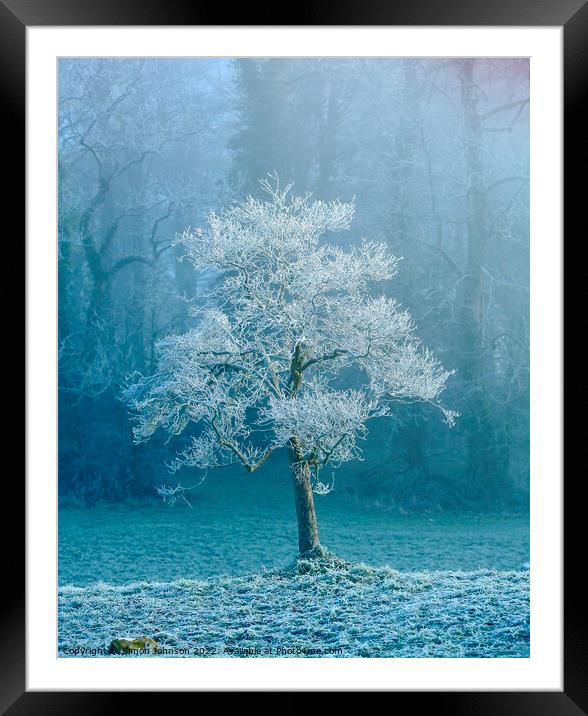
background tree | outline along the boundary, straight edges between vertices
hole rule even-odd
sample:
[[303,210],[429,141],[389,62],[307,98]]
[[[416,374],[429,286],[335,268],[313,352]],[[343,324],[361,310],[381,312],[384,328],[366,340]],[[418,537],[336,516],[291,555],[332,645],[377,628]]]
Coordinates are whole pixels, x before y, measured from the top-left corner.
[[[158,365],[155,374],[141,378],[124,392],[136,415],[135,437],[139,442],[149,439],[159,427],[176,436],[194,422],[201,430],[175,460],[175,468],[184,465],[206,469],[242,464],[250,474],[260,468],[275,449],[286,447],[293,476],[300,554],[320,547],[312,490],[323,493],[329,489],[321,479],[321,470],[361,457],[358,441],[367,436],[366,422],[390,415],[395,402],[420,401],[438,406],[450,425],[457,415],[437,402],[449,375],[416,337],[410,316],[392,298],[373,294],[373,284],[393,278],[399,261],[381,244],[366,242],[347,250],[331,242],[320,241],[325,234],[349,229],[355,207],[338,201],[312,203],[309,196],[293,196],[275,180],[261,182],[268,196],[263,201],[252,197],[218,214],[210,214],[208,232],[186,230],[179,239],[196,269],[214,268],[221,276],[205,305],[198,308],[198,324],[192,331],[163,339],[158,345]],[[356,371],[353,389],[335,387],[335,380]]]
[[205,197],[222,197],[222,189],[209,175],[218,175],[222,154],[214,137],[214,124],[198,105],[203,104],[215,112],[224,101],[221,80],[212,66],[138,60],[68,60],[60,63],[59,135],[59,452],[61,489],[85,500],[119,499],[136,493],[140,479],[155,481],[146,460],[132,447],[125,410],[119,399],[120,383],[131,370],[152,370],[154,343],[161,333],[185,327],[186,309],[180,295],[191,290],[195,279],[191,271],[188,279],[173,255],[170,238],[197,210],[194,183],[208,187],[197,192],[201,202]]
[[[62,59],[59,64],[59,465],[61,495],[89,501],[152,495],[160,467],[171,457],[171,446],[156,437],[140,450],[133,446],[129,423],[118,395],[126,375],[136,370],[148,376],[156,370],[155,346],[160,336],[190,330],[198,321],[184,297],[213,288],[220,275],[209,268],[195,272],[188,261],[177,261],[185,248],[172,240],[190,221],[201,226],[211,208],[241,201],[255,188],[258,177],[273,171],[323,200],[357,201],[353,227],[404,259],[401,273],[380,286],[410,308],[421,337],[443,363],[459,370],[447,388],[447,401],[465,416],[450,432],[418,401],[373,425],[363,446],[365,465],[343,464],[338,474],[337,489],[372,507],[378,502],[398,510],[527,508],[529,488],[529,67],[525,59],[208,59]],[[360,372],[336,376],[333,383],[360,388]]]

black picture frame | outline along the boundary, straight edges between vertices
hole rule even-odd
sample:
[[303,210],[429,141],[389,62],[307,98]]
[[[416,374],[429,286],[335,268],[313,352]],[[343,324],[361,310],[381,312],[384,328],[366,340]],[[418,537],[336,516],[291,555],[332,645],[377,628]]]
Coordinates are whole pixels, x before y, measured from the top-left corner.
[[[6,204],[17,215],[16,207],[25,208],[23,153],[25,134],[25,33],[27,26],[142,25],[355,25],[563,26],[564,37],[564,150],[566,195],[564,201],[566,229],[583,227],[579,215],[584,206],[585,181],[575,181],[585,167],[585,126],[579,104],[587,89],[588,3],[584,0],[512,0],[507,4],[478,0],[412,0],[404,4],[376,1],[298,4],[281,17],[245,4],[226,10],[217,4],[191,3],[180,0],[53,0],[0,0],[0,89],[5,140],[4,149],[10,160],[4,176],[11,176],[4,191]],[[582,480],[570,478],[566,484],[564,505],[565,533],[564,692],[396,692],[387,694],[397,709],[401,700],[413,699],[411,705],[451,714],[527,714],[574,715],[588,712],[587,648],[581,548],[584,542]],[[15,537],[20,532],[20,551],[14,543],[4,549],[16,558],[11,562],[5,559],[2,570],[4,579],[2,621],[0,632],[0,712],[14,716],[38,714],[108,713],[138,707],[136,692],[29,692],[25,686],[25,631],[24,528],[18,526]],[[5,480],[2,497],[14,516],[23,500],[23,483]],[[171,709],[171,694],[149,693],[149,709]],[[566,260],[565,270],[569,275],[570,263]]]

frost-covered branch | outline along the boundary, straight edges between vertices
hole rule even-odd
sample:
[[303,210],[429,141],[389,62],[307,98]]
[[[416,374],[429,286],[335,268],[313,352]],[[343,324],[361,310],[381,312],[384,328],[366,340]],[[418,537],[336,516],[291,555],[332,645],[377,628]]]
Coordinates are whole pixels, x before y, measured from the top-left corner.
[[187,504],[192,509],[192,505],[185,496],[186,492],[198,486],[196,485],[189,487],[185,487],[179,484],[175,487],[165,484],[156,487],[157,494],[161,496],[164,502],[172,506],[178,501],[180,500]]

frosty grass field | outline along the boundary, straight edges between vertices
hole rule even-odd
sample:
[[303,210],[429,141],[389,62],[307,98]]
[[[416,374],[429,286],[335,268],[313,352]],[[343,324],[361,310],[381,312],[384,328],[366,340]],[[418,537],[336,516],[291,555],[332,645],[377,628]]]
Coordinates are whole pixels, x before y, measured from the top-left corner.
[[192,493],[193,510],[179,504],[172,508],[162,504],[99,506],[91,508],[61,507],[59,518],[59,656],[70,656],[76,647],[91,656],[120,636],[150,635],[171,656],[500,657],[529,657],[529,573],[521,568],[529,556],[528,518],[521,516],[407,516],[355,506],[337,492],[317,501],[321,540],[333,555],[317,562],[295,561],[296,525],[289,489],[269,485],[260,504],[258,484],[229,476],[215,476]]

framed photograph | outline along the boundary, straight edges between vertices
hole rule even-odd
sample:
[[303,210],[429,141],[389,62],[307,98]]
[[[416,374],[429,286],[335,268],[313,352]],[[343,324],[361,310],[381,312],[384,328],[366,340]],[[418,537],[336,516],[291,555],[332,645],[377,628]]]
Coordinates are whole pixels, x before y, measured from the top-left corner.
[[[581,0],[550,7],[517,1],[506,12],[476,1],[466,8],[421,2],[400,8],[299,9],[288,25],[236,16],[226,26],[213,11],[175,5],[2,2],[3,101],[14,137],[26,126],[26,348],[27,354],[26,589],[9,593],[2,632],[0,705],[6,714],[61,713],[128,708],[125,692],[247,692],[386,691],[456,713],[576,714],[586,711],[585,637],[573,549],[582,540],[576,484],[563,485],[563,145],[581,147],[579,101],[585,92],[588,10]],[[580,208],[581,183],[566,182],[566,221]],[[13,146],[14,174],[18,178],[23,152]],[[567,151],[565,173],[583,160]],[[9,205],[23,200],[15,180]],[[568,564],[564,594],[564,523]],[[23,584],[22,567],[8,583]]]

